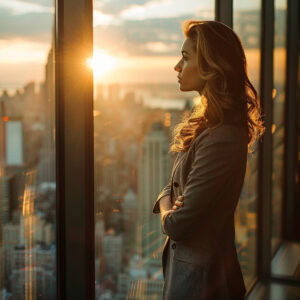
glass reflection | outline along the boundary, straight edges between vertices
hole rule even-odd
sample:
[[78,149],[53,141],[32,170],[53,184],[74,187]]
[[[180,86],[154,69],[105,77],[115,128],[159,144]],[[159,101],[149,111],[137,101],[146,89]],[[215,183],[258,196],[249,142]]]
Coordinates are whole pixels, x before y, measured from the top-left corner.
[[168,182],[175,157],[168,153],[171,136],[174,126],[179,123],[184,114],[190,112],[194,102],[199,101],[196,92],[182,93],[177,83],[177,74],[173,68],[181,55],[180,50],[184,38],[181,28],[181,22],[186,19],[214,19],[214,0],[202,2],[197,0],[182,1],[163,1],[132,1],[130,5],[125,3],[94,1],[94,59],[89,61],[94,70],[95,78],[94,122],[95,130],[95,204],[96,214],[95,227],[96,299],[162,299],[163,280],[161,255],[165,237],[162,233],[160,219],[152,213],[153,203],[159,193]]
[[[236,212],[236,244],[238,251],[238,255],[242,270],[246,287],[250,287],[256,275],[256,248],[257,238],[256,234],[257,228],[257,190],[258,168],[258,144],[256,143],[253,154],[248,154],[248,158],[245,179],[238,206]],[[260,73],[260,25],[261,1],[256,0],[254,1],[238,0],[240,1],[233,1],[233,28],[240,38],[244,46],[248,69],[249,78],[259,95]]]
[[56,299],[56,252],[55,229],[56,224],[55,195],[55,152],[54,129],[54,84],[52,34],[53,7],[52,0],[33,4],[29,1],[12,1],[0,1],[0,62],[1,66],[0,75],[0,250],[0,299],[6,300],[15,299]]

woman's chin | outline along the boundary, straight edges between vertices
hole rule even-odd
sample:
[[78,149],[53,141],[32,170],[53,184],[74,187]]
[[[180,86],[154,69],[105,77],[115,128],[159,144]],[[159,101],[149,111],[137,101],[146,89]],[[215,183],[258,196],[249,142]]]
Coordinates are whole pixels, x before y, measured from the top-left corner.
[[189,91],[191,90],[185,87],[184,87],[181,83],[179,87],[181,91]]

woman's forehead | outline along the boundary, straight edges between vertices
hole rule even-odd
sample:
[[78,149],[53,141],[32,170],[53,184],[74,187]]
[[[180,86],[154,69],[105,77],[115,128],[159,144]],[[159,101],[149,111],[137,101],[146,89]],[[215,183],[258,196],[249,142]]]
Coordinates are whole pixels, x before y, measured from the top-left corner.
[[193,50],[193,43],[192,39],[188,38],[187,38],[184,42],[182,46],[181,51],[184,52],[184,51],[190,54],[192,54]]

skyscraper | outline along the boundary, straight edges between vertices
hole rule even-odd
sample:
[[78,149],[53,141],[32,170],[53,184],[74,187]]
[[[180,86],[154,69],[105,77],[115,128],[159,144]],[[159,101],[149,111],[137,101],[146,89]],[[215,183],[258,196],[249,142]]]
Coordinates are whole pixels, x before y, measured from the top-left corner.
[[145,263],[153,257],[154,253],[158,253],[162,247],[163,243],[163,236],[161,232],[161,228],[160,219],[155,217],[152,213],[152,208],[153,202],[161,190],[168,182],[170,174],[170,156],[168,153],[168,137],[160,122],[153,123],[152,128],[145,137],[142,147],[141,155],[139,159],[138,178],[138,222],[140,226],[138,239],[138,252],[145,261]]

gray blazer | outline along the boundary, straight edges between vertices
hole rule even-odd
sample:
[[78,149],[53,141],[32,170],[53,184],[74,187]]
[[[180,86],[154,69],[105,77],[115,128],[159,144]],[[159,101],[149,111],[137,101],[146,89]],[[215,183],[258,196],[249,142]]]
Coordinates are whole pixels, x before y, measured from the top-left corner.
[[[163,248],[162,261],[163,273],[165,278],[167,247],[168,243],[172,243],[172,278],[168,278],[169,288],[168,295],[175,295],[167,299],[243,299],[246,291],[236,250],[235,243],[234,213],[239,199],[245,176],[247,157],[247,135],[245,129],[236,125],[224,124],[211,133],[206,129],[196,137],[188,151],[178,153],[172,169],[170,181],[159,194],[153,206],[153,213],[160,213],[159,200],[164,196],[169,194],[173,204],[179,195],[184,195],[184,205],[166,217],[162,225],[162,232],[167,235]],[[193,287],[200,291],[194,294]]]

